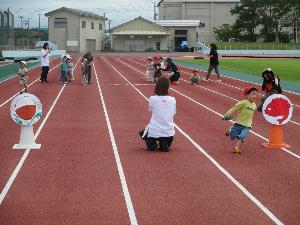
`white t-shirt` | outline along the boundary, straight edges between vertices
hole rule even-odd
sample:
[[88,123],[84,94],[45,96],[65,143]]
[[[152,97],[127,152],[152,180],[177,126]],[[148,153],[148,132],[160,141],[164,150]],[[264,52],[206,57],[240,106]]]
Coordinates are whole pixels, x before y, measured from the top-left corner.
[[174,136],[175,132],[174,127],[173,118],[176,113],[176,101],[174,97],[168,96],[160,96],[154,95],[156,96],[151,96],[149,99],[149,109],[152,113],[152,115],[149,126],[148,135],[150,137],[158,138],[159,137],[167,137]]
[[[49,66],[50,61],[49,58],[50,55],[49,50],[42,49],[41,52],[41,66]],[[43,56],[47,53],[48,53],[45,57]]]

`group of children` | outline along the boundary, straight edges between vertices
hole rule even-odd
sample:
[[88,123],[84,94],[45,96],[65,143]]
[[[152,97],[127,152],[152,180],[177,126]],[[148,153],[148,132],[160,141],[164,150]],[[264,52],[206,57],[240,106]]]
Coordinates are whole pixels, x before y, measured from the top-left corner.
[[73,74],[74,69],[74,65],[72,61],[72,57],[70,55],[66,54],[67,55],[62,55],[61,57],[60,70],[61,74],[60,79],[60,84],[66,84],[74,80],[74,72]]
[[[140,137],[145,141],[147,150],[152,151],[158,150],[161,151],[168,152],[173,141],[173,137],[175,133],[173,119],[176,112],[176,101],[174,97],[170,97],[168,93],[169,85],[172,84],[172,80],[165,77],[159,77],[156,81],[156,85],[154,91],[154,96],[149,97],[149,109],[152,113],[150,122],[146,127],[146,128],[139,132]],[[243,94],[245,95],[245,99],[240,101],[234,106],[223,116],[222,120],[231,120],[234,113],[237,113],[236,119],[233,126],[229,130],[225,132],[225,135],[230,137],[231,140],[237,140],[233,148],[233,152],[236,153],[241,154],[240,146],[245,140],[252,127],[252,121],[255,110],[262,111],[262,106],[267,97],[271,96],[273,94],[281,94],[282,90],[280,84],[280,80],[278,76],[274,74],[271,68],[269,68],[263,71],[262,76],[263,81],[262,86],[262,90],[265,91],[265,97],[262,98],[260,106],[257,109],[256,100],[258,93],[258,89],[252,85],[248,86],[243,89]],[[198,75],[195,69],[191,78],[190,79],[190,84],[199,84],[200,77]],[[151,71],[152,67],[152,60],[148,57],[147,71]],[[150,78],[151,74],[147,74]],[[218,81],[220,78],[218,75]]]
[[168,71],[169,80],[173,86],[174,85],[179,84],[180,73],[177,67],[174,63],[171,58],[167,58],[165,59],[162,57],[148,57],[146,67],[146,72],[145,74],[147,78],[147,80],[156,83],[157,79],[161,77],[163,71]]

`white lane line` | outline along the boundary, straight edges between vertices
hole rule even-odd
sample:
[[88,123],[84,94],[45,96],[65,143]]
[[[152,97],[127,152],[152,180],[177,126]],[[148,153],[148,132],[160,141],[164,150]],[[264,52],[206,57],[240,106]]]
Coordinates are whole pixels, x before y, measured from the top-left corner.
[[[19,92],[17,92],[17,93],[7,100],[1,104],[0,103],[0,108],[9,102],[19,94]],[[33,81],[33,82],[28,85],[28,87],[29,87],[41,79],[39,78],[37,78],[37,79]],[[50,70],[49,72],[50,72],[55,69],[55,68],[59,66],[59,64],[57,65]]]
[[93,67],[96,77],[97,84],[98,86],[99,94],[104,112],[107,126],[108,128],[112,146],[114,154],[120,179],[123,192],[130,220],[132,225],[136,225],[138,224],[130,195],[126,180],[121,161],[119,154],[117,145],[114,136],[108,113],[105,102],[103,94],[99,83],[98,76],[94,65],[93,63]]
[[[191,98],[172,88],[169,89],[177,93],[193,102],[208,110],[209,111],[214,113],[215,114],[221,116],[219,117],[223,117],[223,115],[206,106]],[[296,154],[285,148],[281,148],[282,150],[295,157],[299,159],[300,159],[300,156]],[[143,74],[143,72],[122,61],[118,61],[125,65],[142,74]],[[259,137],[264,140],[267,141],[268,141],[268,139],[257,133],[251,130],[249,131],[255,135],[255,136]],[[234,121],[230,120],[230,122],[234,123]]]
[[[117,83],[113,84],[100,84],[100,86],[127,86],[130,84],[126,84]],[[152,83],[147,84],[139,83],[134,83],[134,85],[139,86],[153,86],[156,84]]]
[[[13,183],[22,167],[31,150],[32,149],[26,149],[24,153],[16,167],[13,172],[0,194],[0,205],[1,205],[4,199]],[[35,135],[35,140],[38,137],[45,124],[54,108],[63,91],[66,86],[64,84],[57,96],[48,112],[40,125]],[[78,60],[74,68],[75,70],[77,63],[78,65],[79,60]]]
[[[249,83],[251,83],[261,86],[261,84],[256,83],[243,80],[237,79],[238,78],[233,78],[228,76],[220,75],[229,79],[231,79],[241,81]],[[244,89],[228,84],[227,84],[223,82],[219,83],[221,84],[235,89],[242,90]],[[295,92],[284,90],[286,92],[297,95],[300,95],[300,94]],[[193,70],[196,68],[193,68],[181,65],[178,65],[178,66],[190,69],[194,69]],[[143,65],[131,59],[128,59],[131,61],[137,64],[141,65]],[[206,74],[207,71],[199,69],[196,70],[203,72],[205,72]],[[189,73],[184,71],[182,72],[190,75],[192,75],[192,73]],[[295,104],[291,104],[293,105],[300,108],[300,105]],[[143,62],[143,63],[147,62],[141,59],[139,61]],[[258,95],[263,96],[265,95],[258,93]]]
[[[224,97],[232,100],[238,102],[239,100],[234,98],[221,93],[205,87],[200,85],[198,85],[195,87],[201,88],[213,93]],[[297,121],[290,120],[290,122],[296,125],[300,126],[300,123],[296,122]],[[133,60],[129,59],[128,60],[137,64],[138,65],[143,65]],[[186,80],[181,77],[180,80],[185,81],[187,83],[188,83],[190,82]],[[193,75],[191,74],[183,71],[184,72],[181,72],[186,74]],[[295,106],[298,106],[294,104],[292,104]],[[231,86],[230,84],[229,86]]]
[[[177,125],[174,123],[175,126],[177,130],[191,142],[197,149],[199,151],[213,163],[222,173],[240,189],[249,199],[257,205],[259,209],[260,209],[275,223],[279,225],[283,225],[283,223],[267,208],[253,195],[241,184],[224,168],[212,157],[199,145],[185,132]],[[142,97],[148,101],[148,98],[144,95],[125,77],[110,63],[105,59],[106,63],[108,64],[125,80],[129,83],[131,87],[135,89]]]

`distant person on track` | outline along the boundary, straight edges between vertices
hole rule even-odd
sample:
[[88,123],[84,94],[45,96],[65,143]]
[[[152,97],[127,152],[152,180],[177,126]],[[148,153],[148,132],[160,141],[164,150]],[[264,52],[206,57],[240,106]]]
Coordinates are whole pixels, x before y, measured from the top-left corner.
[[[176,101],[174,97],[169,96],[168,92],[170,83],[166,77],[160,77],[157,81],[154,91],[155,95],[149,98],[149,109],[152,113],[152,116],[150,122],[145,129],[139,132],[140,137],[145,141],[146,145],[148,151],[153,151],[157,150],[159,151],[168,152],[173,140],[173,137],[175,133],[174,127],[173,118],[176,112]],[[157,140],[159,143],[159,149],[158,147]]]
[[246,98],[245,100],[240,101],[232,108],[226,113],[222,119],[223,120],[230,120],[234,117],[231,115],[235,112],[239,112],[238,113],[236,120],[234,124],[225,134],[225,135],[230,137],[231,140],[235,140],[235,139],[239,140],[236,142],[234,149],[233,147],[233,152],[236,153],[241,154],[240,147],[241,143],[243,143],[252,127],[252,123],[253,115],[256,109],[256,106],[255,101],[257,97],[257,93],[258,91],[256,87],[252,86],[246,86],[243,91]]
[[164,71],[168,71],[170,72],[169,75],[169,79],[171,84],[174,85],[179,84],[180,73],[177,67],[174,62],[173,62],[171,58],[167,58],[166,60],[167,64],[166,69],[165,67]]
[[219,67],[219,62],[218,58],[217,47],[215,44],[210,44],[210,54],[209,52],[210,63],[206,77],[205,81],[208,81],[210,77],[212,70],[214,69],[217,75],[217,82],[221,83],[220,75],[218,65]]
[[156,84],[157,79],[160,77],[161,77],[162,74],[162,70],[160,61],[159,57],[153,57],[153,61],[154,73],[153,80]]
[[262,76],[263,81],[262,86],[262,91],[266,92],[265,93],[265,95],[262,99],[261,97],[261,103],[258,107],[257,110],[261,112],[262,110],[263,104],[266,99],[270,96],[274,94],[282,94],[282,89],[280,84],[280,80],[279,76],[275,75],[272,70],[271,68],[268,68],[263,71]]
[[47,77],[48,75],[50,62],[50,58],[51,52],[50,54],[49,44],[46,42],[45,42],[41,51],[41,63],[42,71],[41,75],[40,80],[41,83],[46,82],[47,84],[48,80]]
[[20,61],[20,67],[17,73],[17,74],[19,78],[20,90],[20,94],[24,93],[22,91],[24,88],[26,93],[27,91],[27,87],[28,87],[27,83],[28,77],[28,69],[26,67],[26,61]]
[[74,80],[74,73],[73,69],[74,71],[74,66],[72,61],[72,57],[68,55],[66,60],[67,66],[67,78],[69,82],[70,82]]
[[81,85],[87,85],[88,83],[88,66],[87,59],[83,59],[83,62],[81,63],[82,65],[82,76]]
[[147,78],[147,81],[153,82],[154,70],[153,61],[151,57],[148,57],[147,60],[146,68],[146,72],[145,74]]
[[93,61],[93,57],[91,53],[89,52],[87,52],[83,57],[81,61],[81,64],[85,58],[86,60],[86,72],[88,75],[88,84],[89,84],[93,83],[91,81],[91,66]]
[[190,77],[190,82],[188,82],[192,85],[195,84],[199,85],[199,82],[200,78],[198,74],[197,75],[197,70],[193,70],[193,74],[191,78]]
[[67,84],[67,75],[66,77],[67,71],[67,65],[66,60],[67,56],[63,55],[65,56],[61,56],[60,70],[61,74],[60,79],[60,84]]

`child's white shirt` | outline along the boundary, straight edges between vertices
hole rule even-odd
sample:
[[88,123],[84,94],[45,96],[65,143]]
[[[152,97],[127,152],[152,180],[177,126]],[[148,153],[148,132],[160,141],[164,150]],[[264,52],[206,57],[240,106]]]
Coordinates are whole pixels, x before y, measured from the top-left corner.
[[149,126],[148,136],[156,138],[161,137],[167,137],[174,136],[175,132],[173,120],[173,118],[176,113],[176,101],[174,97],[168,96],[160,96],[154,95],[156,96],[151,96],[149,99],[149,109],[152,113],[152,115]]

